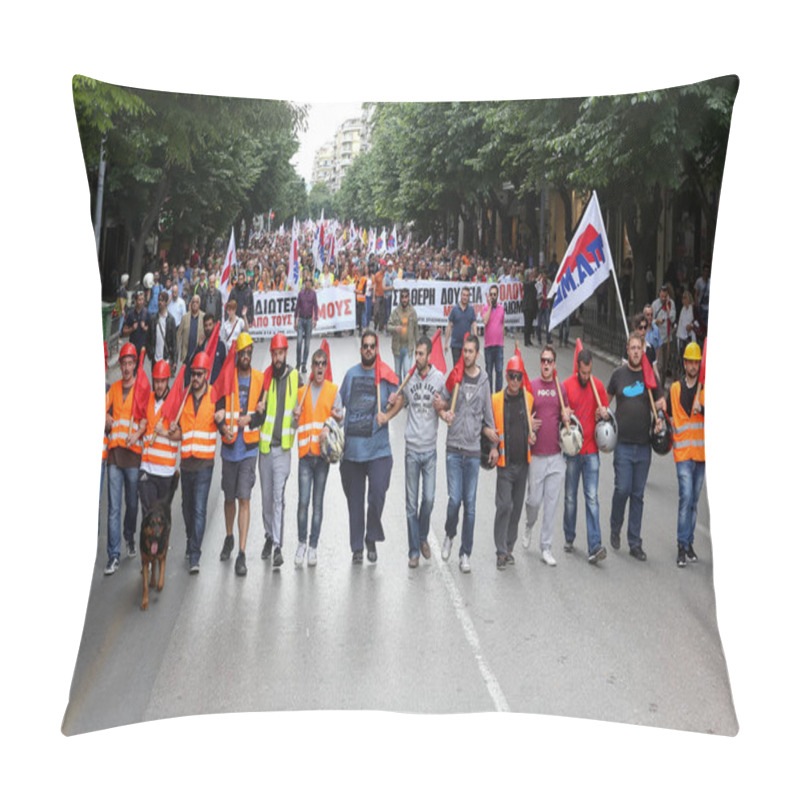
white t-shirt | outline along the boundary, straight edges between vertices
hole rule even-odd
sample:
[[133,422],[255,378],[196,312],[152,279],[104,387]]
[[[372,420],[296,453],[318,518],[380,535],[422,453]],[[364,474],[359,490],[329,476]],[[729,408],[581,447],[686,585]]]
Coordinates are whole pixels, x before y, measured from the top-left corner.
[[176,326],[180,325],[180,323],[187,310],[185,302],[182,297],[179,296],[176,300],[171,300],[168,306],[168,312],[172,315],[176,322]]
[[244,320],[237,316],[232,324],[226,315],[220,327],[220,340],[224,343],[227,355],[232,345],[234,345],[239,335],[244,329]]
[[693,308],[691,305],[687,306],[682,305],[677,327],[677,338],[683,340],[697,341],[694,332],[695,331],[688,332],[686,326],[694,322],[694,317]]

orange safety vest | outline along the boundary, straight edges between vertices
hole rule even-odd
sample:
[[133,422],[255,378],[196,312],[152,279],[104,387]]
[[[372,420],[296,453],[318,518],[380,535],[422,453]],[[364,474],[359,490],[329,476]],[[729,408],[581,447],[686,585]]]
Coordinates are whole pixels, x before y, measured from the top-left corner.
[[[705,462],[704,432],[704,415],[699,413],[687,414],[680,402],[680,396],[681,390],[680,381],[674,381],[670,389],[673,425],[673,452],[675,462],[690,460]],[[704,405],[704,389],[698,389],[700,393],[700,403]]]
[[217,426],[214,420],[215,409],[211,399],[211,387],[209,386],[199,405],[196,414],[194,407],[194,396],[190,393],[178,422],[182,431],[182,437],[180,450],[182,459],[192,457],[203,459],[214,459],[216,446]]
[[[241,412],[240,408],[239,393],[238,368],[233,392],[225,397],[225,423],[231,428],[236,429]],[[253,414],[259,401],[263,389],[264,377],[263,372],[251,368],[250,388],[246,414]],[[246,427],[243,432],[244,441],[246,445],[253,445],[259,442],[259,427],[252,431]]]
[[[112,420],[112,428],[108,438],[108,450],[117,447],[126,447],[126,441],[129,433],[137,428],[132,423],[132,418],[134,391],[133,385],[128,392],[127,397],[123,399],[122,379],[111,385],[107,397],[107,409],[113,407]],[[132,453],[141,454],[142,450],[140,442],[129,448]]]
[[[506,463],[505,456],[506,452],[505,448],[504,427],[504,389],[492,395],[492,404],[495,426],[500,438],[498,445],[499,454],[498,467],[504,467]],[[533,407],[533,397],[526,389],[524,391],[528,417],[531,415]],[[530,463],[531,458],[530,447],[526,447],[527,462]]]
[[356,298],[357,302],[365,302],[366,296],[366,290],[367,278],[364,276],[360,276],[356,284]]
[[147,426],[144,438],[145,446],[142,458],[142,464],[148,463],[174,469],[176,465],[180,441],[171,440],[166,435],[155,434],[156,425],[161,419],[161,409],[163,402],[158,411],[155,410],[155,392],[151,392],[147,409]]
[[319,435],[325,422],[331,414],[337,391],[337,386],[329,381],[325,380],[315,406],[312,405],[311,386],[305,391],[297,431],[299,459],[310,453],[314,455],[320,455]]

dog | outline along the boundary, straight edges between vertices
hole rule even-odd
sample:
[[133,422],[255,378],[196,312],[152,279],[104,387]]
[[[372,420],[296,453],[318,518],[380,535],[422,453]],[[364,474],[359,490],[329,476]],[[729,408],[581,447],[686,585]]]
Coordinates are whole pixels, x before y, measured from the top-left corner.
[[156,569],[159,571],[157,586],[159,592],[163,590],[165,575],[165,561],[169,545],[171,526],[171,504],[179,482],[179,470],[175,470],[168,496],[155,502],[143,517],[140,532],[140,549],[142,564],[143,591],[141,609],[147,610],[149,603],[149,587],[156,586]]

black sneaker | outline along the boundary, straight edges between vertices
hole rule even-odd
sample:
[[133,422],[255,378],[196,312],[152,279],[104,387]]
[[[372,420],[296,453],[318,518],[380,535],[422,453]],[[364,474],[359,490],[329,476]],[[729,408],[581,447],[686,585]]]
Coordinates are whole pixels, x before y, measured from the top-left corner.
[[646,561],[647,557],[643,549],[639,546],[635,546],[630,549],[630,555],[640,561]]
[[686,555],[688,562],[695,563],[699,560],[691,544],[689,544],[686,549]]
[[515,565],[515,559],[512,553],[509,553],[505,555],[506,566],[511,566]]
[[221,553],[220,554],[220,561],[227,561],[229,558],[233,548],[234,544],[234,539],[233,535],[226,535]]
[[127,554],[128,558],[135,558],[137,554],[136,546],[133,540],[129,540],[127,543]]
[[617,551],[620,547],[620,533],[612,531],[610,535],[610,542],[612,547]]
[[366,540],[367,556],[369,563],[374,563],[378,561],[376,545],[374,541]]
[[589,563],[593,564],[597,562],[606,558],[607,554],[606,548],[601,545],[590,554],[588,558]]
[[246,576],[247,572],[245,552],[239,551],[235,564],[235,572],[237,576]]
[[267,537],[261,553],[261,558],[265,560],[269,559],[272,553],[273,544],[273,540],[271,537]]
[[496,565],[498,570],[505,570],[506,566],[507,560],[505,555],[498,555],[497,558]]
[[363,550],[353,551],[352,558],[352,564],[363,564]]
[[563,547],[564,551],[568,553],[572,553],[574,550],[574,542],[572,541],[566,541]]
[[272,561],[273,567],[278,568],[283,564],[283,559],[281,551],[281,547],[276,545],[274,548]]
[[682,546],[678,546],[678,553],[676,562],[678,567],[685,567],[687,563],[687,551]]

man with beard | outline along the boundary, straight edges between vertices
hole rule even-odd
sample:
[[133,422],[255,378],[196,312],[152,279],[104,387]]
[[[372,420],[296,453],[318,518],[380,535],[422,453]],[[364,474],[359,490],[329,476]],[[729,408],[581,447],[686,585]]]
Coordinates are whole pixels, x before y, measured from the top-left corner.
[[137,360],[141,350],[146,345],[148,334],[148,316],[144,301],[144,294],[142,290],[137,290],[135,297],[134,307],[129,309],[126,313],[122,333],[122,337],[129,337],[130,342],[136,349]]
[[[644,339],[638,332],[633,332],[628,337],[627,362],[614,370],[607,387],[608,398],[615,397],[615,414],[618,426],[617,443],[614,452],[614,466],[615,480],[610,521],[610,542],[615,550],[620,548],[620,536],[626,506],[630,500],[627,536],[631,556],[640,561],[646,561],[646,555],[642,548],[641,527],[643,513],[644,495],[651,459],[650,429],[651,425],[651,409],[642,369]],[[656,408],[666,411],[666,406],[661,389],[657,387],[654,391]],[[656,422],[656,432],[660,431],[662,422],[659,418]]]
[[494,392],[500,391],[502,387],[504,328],[504,306],[498,302],[499,292],[498,284],[493,284],[489,290],[489,302],[482,308],[482,321],[484,325],[484,343],[486,371],[490,381],[490,391],[494,385]]
[[[135,543],[138,497],[138,481],[142,449],[139,441],[146,428],[146,419],[136,421],[132,419],[137,356],[135,346],[129,342],[120,349],[119,363],[122,378],[111,385],[106,396],[106,412],[105,431],[108,437],[108,500],[107,563],[104,574],[113,575],[119,567],[121,533],[124,534],[129,558],[135,557],[137,553]],[[125,492],[125,506],[124,523],[121,519],[123,488]]]
[[[422,336],[417,343],[415,351],[415,371],[387,413],[378,412],[378,423],[384,426],[406,405],[408,409],[405,434],[406,447],[405,458],[406,485],[405,490],[406,513],[409,550],[409,568],[416,568],[419,564],[420,553],[425,559],[430,559],[431,551],[427,540],[434,501],[437,453],[436,446],[439,419],[449,412],[435,410],[433,402],[435,396],[445,389],[445,376],[429,362],[432,344],[428,337]],[[422,482],[422,501],[419,505],[419,492],[420,478]]]
[[677,473],[679,492],[679,502],[677,532],[678,546],[677,567],[685,567],[687,562],[698,561],[693,546],[698,504],[704,481],[705,469],[704,424],[704,390],[697,385],[702,356],[699,344],[692,342],[686,346],[683,356],[685,375],[681,380],[672,383],[667,400],[667,411],[672,420],[673,428],[673,452]]
[[449,425],[446,442],[446,468],[448,492],[448,503],[441,557],[446,562],[450,556],[453,540],[457,533],[459,513],[463,504],[464,511],[459,558],[459,568],[464,573],[471,572],[470,557],[472,552],[476,511],[476,497],[481,461],[480,441],[482,432],[494,443],[500,441],[495,431],[491,396],[487,374],[477,364],[480,343],[476,335],[468,334],[459,355],[463,357],[463,374],[454,408],[448,410],[452,395],[445,385],[434,404],[435,410],[448,412],[443,418]]
[[463,286],[461,290],[458,304],[452,308],[449,316],[444,338],[444,348],[450,347],[454,367],[461,356],[462,345],[466,335],[477,335],[477,323],[474,309],[470,302],[470,290],[469,286]]
[[179,443],[168,438],[167,431],[161,421],[161,408],[169,390],[170,365],[165,361],[161,360],[154,365],[152,372],[154,390],[149,397],[146,415],[147,426],[144,435],[144,444],[138,481],[138,493],[143,517],[147,514],[153,503],[169,496],[172,480],[176,469]]
[[219,560],[228,561],[234,545],[233,526],[236,519],[238,502],[238,538],[239,548],[235,566],[236,575],[245,576],[247,572],[245,551],[250,520],[250,497],[255,481],[259,439],[259,428],[250,426],[256,409],[263,412],[265,406],[261,400],[264,377],[263,373],[251,368],[253,341],[249,333],[241,332],[236,343],[236,369],[233,392],[217,401],[215,411],[215,420],[220,427],[222,438],[221,454],[222,462],[222,488],[224,495],[224,510],[226,535]]
[[189,311],[183,317],[177,328],[178,354],[178,362],[188,364],[198,350],[198,346],[203,340],[203,313],[200,309],[200,298],[197,294],[190,299]]
[[417,341],[419,330],[417,312],[409,303],[409,291],[406,287],[400,290],[400,304],[391,312],[387,324],[387,331],[392,337],[392,349],[395,365],[395,371],[401,382],[409,368],[410,354]]
[[265,532],[265,541],[260,558],[266,560],[272,555],[273,567],[277,569],[284,563],[282,553],[286,482],[289,476],[296,424],[293,413],[298,399],[298,372],[286,363],[288,341],[284,334],[274,334],[270,346],[272,365],[265,377],[266,402],[263,396],[255,413],[251,415],[251,427],[260,428],[259,459],[259,471],[262,500],[262,516]]
[[294,326],[297,333],[297,339],[296,358],[298,367],[302,373],[306,374],[311,335],[317,324],[319,311],[316,292],[313,287],[313,279],[311,273],[307,272],[304,277],[303,287],[298,294],[295,313]]
[[244,270],[240,270],[238,274],[238,279],[230,294],[230,299],[236,300],[237,306],[237,313],[245,321],[245,327],[249,328],[253,321],[253,292],[246,280],[246,276]]
[[[342,483],[348,504],[350,540],[353,564],[362,564],[365,541],[370,563],[377,562],[376,542],[385,540],[381,517],[393,465],[388,426],[378,424],[378,413],[387,406],[392,385],[384,379],[380,380],[377,392],[375,374],[377,355],[377,334],[371,330],[365,330],[361,338],[361,361],[346,373],[341,389],[342,402],[345,409],[345,446],[340,468]],[[367,499],[368,508],[365,520],[364,502],[367,480],[369,484]]]
[[[579,454],[566,457],[566,477],[564,511],[565,552],[573,552],[576,529],[578,484],[582,477],[583,485],[589,562],[594,564],[606,557],[606,549],[601,542],[598,494],[600,459],[594,434],[597,419],[609,419],[607,394],[603,383],[592,376],[592,354],[588,349],[582,349],[577,356],[578,372],[564,381],[565,400],[581,424],[583,432],[583,445]],[[598,403],[590,382],[594,384],[600,404]]]
[[163,290],[158,297],[158,312],[151,316],[149,322],[146,351],[152,365],[162,360],[169,363],[171,373],[174,377],[177,361],[177,328],[173,316],[168,313],[169,293]]

